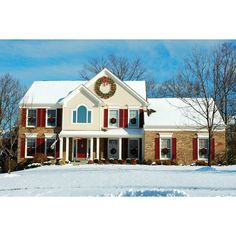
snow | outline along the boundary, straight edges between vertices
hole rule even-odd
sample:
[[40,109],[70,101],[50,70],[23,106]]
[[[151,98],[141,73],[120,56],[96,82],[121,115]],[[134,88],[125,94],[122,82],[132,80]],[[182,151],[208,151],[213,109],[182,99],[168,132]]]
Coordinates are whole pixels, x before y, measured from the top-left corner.
[[[20,105],[31,104],[56,104],[59,102],[75,89],[80,85],[83,84],[83,85],[87,83],[89,81],[74,81],[68,80],[66,81],[35,81],[31,86],[25,95],[22,99],[20,103]],[[145,99],[146,99],[146,92],[145,81],[125,81],[126,84]]]
[[[180,99],[176,98],[149,98],[147,102],[151,105],[148,107],[157,111],[149,116],[145,112],[145,128],[166,128],[170,129],[188,127],[195,127],[200,125],[205,124],[206,120]],[[224,123],[218,111],[215,116],[215,123],[221,124],[224,130]]]
[[218,166],[210,168],[208,167],[186,166],[164,166],[124,165],[83,165],[75,166],[70,164],[63,166],[46,166],[15,172],[11,174],[0,174],[0,196],[121,196],[151,196],[155,197],[164,196],[236,196],[236,166]]

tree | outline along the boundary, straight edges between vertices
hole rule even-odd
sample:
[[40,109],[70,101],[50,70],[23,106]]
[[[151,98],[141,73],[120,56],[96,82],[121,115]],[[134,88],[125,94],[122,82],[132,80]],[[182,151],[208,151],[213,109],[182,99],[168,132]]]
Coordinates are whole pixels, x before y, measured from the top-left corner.
[[221,118],[215,101],[220,97],[221,91],[216,71],[215,70],[215,62],[212,58],[212,54],[199,50],[195,50],[185,59],[183,67],[179,72],[176,79],[172,80],[168,87],[169,91],[176,97],[180,98],[183,102],[188,107],[190,111],[187,115],[189,119],[193,120],[201,129],[207,129],[208,135],[208,165],[211,166],[211,156],[212,152],[211,147],[211,141],[213,137],[215,130],[220,127],[225,126]]
[[18,137],[18,106],[19,102],[23,95],[26,90],[21,86],[19,81],[14,79],[10,74],[6,74],[0,78],[0,138],[1,136],[0,148],[2,152],[6,157],[9,164],[8,171],[10,174],[10,164],[12,158],[16,157],[17,148],[16,148]]

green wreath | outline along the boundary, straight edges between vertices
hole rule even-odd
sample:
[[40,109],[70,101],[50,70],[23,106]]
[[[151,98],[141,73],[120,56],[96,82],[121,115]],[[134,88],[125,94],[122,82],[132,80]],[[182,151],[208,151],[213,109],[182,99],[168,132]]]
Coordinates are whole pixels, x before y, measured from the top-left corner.
[[[116,85],[114,81],[110,78],[104,76],[104,77],[99,78],[96,82],[95,85],[95,91],[98,96],[104,99],[107,99],[113,96],[116,90]],[[107,85],[105,84],[110,84],[111,88],[109,92],[107,93],[103,93],[100,89],[101,84]]]

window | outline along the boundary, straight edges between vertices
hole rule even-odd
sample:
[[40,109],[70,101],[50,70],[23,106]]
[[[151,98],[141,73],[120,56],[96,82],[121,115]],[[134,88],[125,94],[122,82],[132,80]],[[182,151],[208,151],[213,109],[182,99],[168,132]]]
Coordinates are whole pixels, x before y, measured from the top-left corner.
[[73,115],[72,113],[73,119],[73,123],[91,123],[91,111],[88,110],[86,106],[82,105],[80,106],[79,106],[77,110],[73,110]]
[[208,138],[199,138],[199,145],[198,149],[199,148],[198,152],[199,156],[198,154],[199,159],[207,159],[208,157],[208,147],[209,141],[208,143]]
[[47,112],[47,126],[50,127],[55,127],[56,125],[56,110],[54,109],[48,109]]
[[118,110],[109,110],[109,127],[116,128],[114,127],[118,127],[118,123],[119,119]]
[[51,138],[50,138],[46,140],[46,155],[49,156],[54,157],[55,155],[55,139]]
[[27,126],[36,126],[36,109],[28,109],[27,124]]
[[129,139],[129,157],[132,158],[138,159],[139,157],[139,140],[137,139]]
[[171,159],[171,138],[161,138],[161,159]]
[[28,138],[27,141],[27,156],[30,157],[31,157],[35,156],[36,146],[36,142],[34,138]]
[[137,110],[129,110],[129,127],[134,128],[138,128],[139,126],[138,117],[139,119],[138,115],[139,117],[139,111]]

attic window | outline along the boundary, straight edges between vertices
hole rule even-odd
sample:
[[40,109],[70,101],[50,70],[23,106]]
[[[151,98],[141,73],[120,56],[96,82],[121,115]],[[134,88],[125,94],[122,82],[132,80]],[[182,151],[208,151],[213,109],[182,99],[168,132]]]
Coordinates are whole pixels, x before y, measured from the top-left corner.
[[77,110],[73,110],[73,123],[91,123],[91,111],[88,110],[86,106],[82,105],[78,107]]

